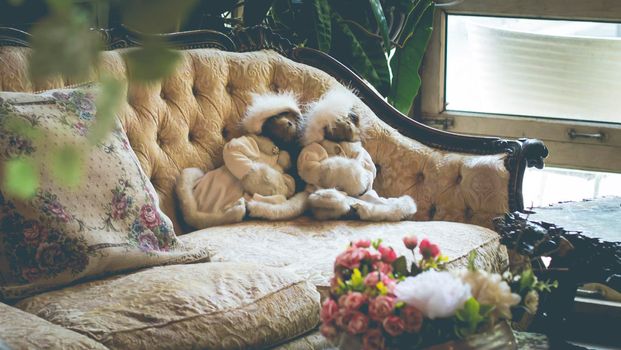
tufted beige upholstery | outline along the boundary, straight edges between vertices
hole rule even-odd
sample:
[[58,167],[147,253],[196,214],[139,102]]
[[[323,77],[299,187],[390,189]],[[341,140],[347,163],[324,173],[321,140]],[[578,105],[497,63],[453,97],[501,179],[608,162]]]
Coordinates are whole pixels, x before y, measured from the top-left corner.
[[[315,99],[337,82],[324,72],[292,61],[272,51],[240,53],[224,52],[213,49],[197,49],[183,52],[183,59],[173,75],[163,82],[146,85],[127,84],[127,98],[119,114],[134,149],[146,173],[159,193],[163,210],[173,221],[178,233],[183,232],[175,202],[173,185],[180,170],[187,167],[215,168],[222,164],[222,147],[227,139],[238,134],[238,123],[252,92],[289,89],[299,94],[303,103]],[[412,195],[418,204],[417,220],[441,220],[471,223],[491,227],[491,218],[506,211],[508,207],[508,173],[504,165],[503,155],[485,156],[464,155],[436,150],[403,136],[385,124],[360,102],[359,107],[364,128],[364,144],[380,170],[374,187],[382,196]],[[26,73],[28,48],[0,47],[0,90],[29,91],[61,87],[74,82],[57,79],[38,85],[31,84]],[[127,81],[128,72],[123,57],[123,50],[102,53],[100,68],[92,74],[109,74]]]

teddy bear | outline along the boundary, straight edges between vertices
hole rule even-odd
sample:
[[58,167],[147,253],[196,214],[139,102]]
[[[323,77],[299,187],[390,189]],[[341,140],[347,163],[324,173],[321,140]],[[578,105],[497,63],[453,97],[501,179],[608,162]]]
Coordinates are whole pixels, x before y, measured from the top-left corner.
[[292,170],[291,156],[287,150],[280,147],[284,146],[294,149],[300,134],[301,113],[297,99],[291,92],[278,93],[253,94],[252,100],[242,120],[242,129],[245,135],[231,140],[224,145],[223,152],[224,165],[206,173],[197,168],[188,168],[183,170],[177,180],[176,189],[184,219],[190,225],[198,229],[218,225],[240,222],[247,216],[274,220],[294,217],[304,212],[307,194],[292,198],[296,191],[296,180],[288,171]]
[[398,221],[411,218],[416,213],[416,206],[412,198],[406,195],[398,198],[382,198],[373,189],[373,183],[377,175],[375,165],[370,155],[364,148],[361,141],[361,122],[356,105],[357,97],[353,92],[342,86],[338,86],[329,90],[317,101],[309,105],[305,120],[303,140],[304,146],[297,160],[300,177],[307,182],[309,195],[307,204],[316,218],[323,220],[345,218],[354,218],[370,221]]

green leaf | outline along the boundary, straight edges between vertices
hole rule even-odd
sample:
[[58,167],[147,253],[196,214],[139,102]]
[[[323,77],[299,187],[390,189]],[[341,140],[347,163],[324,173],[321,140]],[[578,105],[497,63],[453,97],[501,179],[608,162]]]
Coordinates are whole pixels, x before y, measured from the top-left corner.
[[163,42],[155,40],[146,41],[143,47],[135,49],[127,53],[126,57],[130,78],[137,81],[150,82],[160,80],[170,75],[174,70],[181,57],[180,53],[167,47]]
[[389,35],[387,22],[382,7],[380,0],[368,0],[371,6],[372,12],[375,18],[381,33],[384,43],[384,50],[388,53],[390,52],[391,46]]
[[339,45],[333,45],[332,48],[338,50],[335,56],[343,61],[348,63],[360,76],[368,81],[374,86],[381,86],[381,80],[379,75],[367,53],[362,45],[349,26],[337,12],[333,12],[332,16],[337,26],[332,29],[336,29],[338,37],[335,42],[339,43]]
[[253,26],[262,23],[264,19],[274,0],[245,0],[244,3],[243,16],[243,20],[244,26]]
[[5,185],[7,193],[14,195],[19,198],[26,199],[30,198],[34,196],[39,185],[39,179],[38,168],[32,159],[28,158],[16,158],[5,161]]
[[474,250],[470,252],[468,256],[468,270],[472,271],[476,271],[477,269],[475,263],[475,259],[476,261],[477,254],[476,250]]
[[77,81],[85,81],[89,79],[92,67],[96,66],[99,52],[102,47],[99,35],[89,29],[86,18],[76,11],[54,12],[52,16],[36,24],[32,30],[32,45],[33,49],[29,66],[31,78],[36,81],[59,75]]
[[464,306],[456,312],[456,317],[459,322],[456,326],[456,333],[461,337],[463,337],[476,332],[479,326],[485,319],[480,313],[481,308],[479,303],[474,297],[470,297],[464,304]]
[[520,294],[524,291],[529,290],[534,286],[537,281],[535,276],[533,273],[532,269],[527,269],[522,272],[522,273],[520,277],[519,288]]
[[370,40],[366,33],[364,33],[356,27],[352,26],[352,32],[356,35],[373,67],[379,79],[374,85],[380,94],[384,96],[388,95],[390,88],[390,71],[386,54],[383,50],[380,41],[376,40]]
[[115,118],[124,96],[123,83],[120,81],[109,77],[105,77],[100,80],[100,90],[97,96],[96,105],[96,117],[95,122],[90,129],[89,140],[92,144],[97,144],[115,127]]
[[328,0],[313,0],[312,8],[314,17],[315,32],[318,49],[324,52],[329,52],[331,47],[332,35],[332,28],[331,9]]
[[393,261],[392,265],[393,269],[393,273],[394,273],[399,276],[408,276],[407,263],[405,256],[401,256],[394,261]]
[[83,157],[82,150],[74,146],[65,145],[52,153],[52,162],[51,164],[52,174],[64,184],[73,187],[78,186],[81,180],[84,168],[83,165]]
[[391,90],[389,96],[389,102],[396,108],[404,114],[408,113],[417,94],[421,84],[421,80],[418,71],[422,62],[427,45],[431,36],[434,13],[434,8],[433,4],[429,3],[413,34],[405,43],[403,48],[397,49],[390,63],[393,75]]

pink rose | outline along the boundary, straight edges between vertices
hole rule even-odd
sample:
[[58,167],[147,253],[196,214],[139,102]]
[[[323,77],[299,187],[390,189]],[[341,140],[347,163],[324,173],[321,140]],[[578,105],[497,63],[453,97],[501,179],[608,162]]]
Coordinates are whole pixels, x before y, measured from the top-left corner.
[[440,250],[438,246],[436,244],[432,244],[428,239],[424,239],[420,242],[419,249],[419,250],[424,259],[428,259],[432,257],[434,258],[438,256],[440,254]]
[[367,250],[369,249],[365,250],[365,259],[370,261],[372,262],[376,261],[380,261],[382,257],[380,253],[378,251],[372,250]]
[[378,271],[387,275],[391,273],[392,273],[392,265],[389,264],[381,261],[379,261],[374,263],[373,264],[373,269],[376,271]]
[[58,201],[53,201],[55,202],[50,203],[48,207],[51,213],[59,219],[64,222],[68,222],[69,220],[69,216],[65,211],[63,207]]
[[402,319],[397,316],[393,315],[391,315],[384,319],[385,320],[381,323],[385,331],[389,334],[394,337],[400,335],[404,330],[404,323]]
[[361,261],[365,256],[364,250],[359,248],[353,247],[349,247],[346,251],[337,256],[335,264],[337,266],[341,266],[346,268],[352,270],[359,267]]
[[382,333],[380,329],[375,328],[367,330],[363,337],[363,350],[381,350],[385,348],[385,341]]
[[357,292],[350,292],[346,297],[344,301],[343,306],[347,309],[351,311],[357,310],[363,305],[367,302],[367,296],[361,293]]
[[412,306],[408,305],[401,310],[401,316],[404,322],[404,331],[411,333],[416,333],[420,332],[422,326],[423,320],[423,316],[421,312],[416,308]]
[[369,248],[371,245],[371,241],[367,239],[368,240],[360,240],[354,243],[354,247],[363,248]]
[[123,195],[117,196],[113,199],[112,208],[112,218],[115,219],[123,219],[126,217],[128,206],[128,199],[126,195],[122,194]]
[[320,317],[322,322],[325,323],[331,322],[335,318],[338,313],[338,307],[337,303],[333,300],[331,299],[327,299],[324,303],[321,310]]
[[395,260],[397,259],[397,255],[393,248],[389,247],[381,246],[381,244],[378,248],[379,253],[380,252],[382,260],[387,263],[391,263]]
[[42,277],[42,271],[37,268],[32,267],[30,268],[23,268],[21,272],[23,278],[30,282],[34,281]]
[[347,327],[351,319],[352,315],[352,313],[345,309],[340,309],[338,313],[335,318],[336,325],[340,327],[345,328]]
[[395,302],[395,298],[388,296],[381,295],[372,300],[369,306],[369,315],[372,320],[380,321],[392,314]]
[[347,327],[347,331],[351,334],[360,334],[365,332],[368,328],[369,320],[367,316],[360,312],[354,312],[349,322]]
[[153,233],[148,231],[140,234],[138,238],[138,245],[141,250],[145,252],[161,251],[160,250],[160,248],[159,243],[157,239],[153,234]]
[[374,288],[379,282],[384,280],[385,275],[381,272],[371,272],[364,278],[364,283],[366,286]]
[[44,241],[47,237],[47,230],[36,222],[34,222],[23,230],[24,240],[27,244],[34,246],[38,246],[39,242]]
[[407,236],[403,238],[403,242],[407,249],[413,250],[417,247],[418,243],[418,240],[416,236]]
[[81,122],[79,122],[73,125],[79,135],[81,136],[85,136],[87,134],[88,130],[87,126],[83,123]]
[[150,229],[158,227],[161,223],[161,220],[158,214],[152,205],[147,204],[142,207],[140,211],[140,217],[142,222],[146,227]]
[[333,324],[329,323],[331,324],[322,324],[320,328],[320,333],[326,338],[330,340],[331,340],[335,339],[338,333],[336,328],[335,328]]

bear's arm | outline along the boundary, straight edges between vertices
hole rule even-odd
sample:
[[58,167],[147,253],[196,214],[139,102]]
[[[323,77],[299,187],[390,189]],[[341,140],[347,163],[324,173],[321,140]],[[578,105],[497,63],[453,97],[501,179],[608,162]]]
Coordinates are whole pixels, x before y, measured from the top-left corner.
[[250,137],[244,136],[232,140],[225,144],[223,152],[224,163],[227,168],[236,178],[241,180],[243,178],[249,173],[255,164],[255,160],[259,158],[260,150],[255,140]]
[[297,163],[299,176],[307,183],[312,185],[319,186],[321,174],[321,162],[329,157],[327,152],[319,143],[313,143],[304,147],[298,157]]

